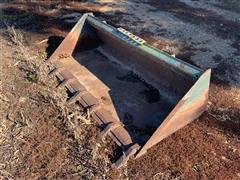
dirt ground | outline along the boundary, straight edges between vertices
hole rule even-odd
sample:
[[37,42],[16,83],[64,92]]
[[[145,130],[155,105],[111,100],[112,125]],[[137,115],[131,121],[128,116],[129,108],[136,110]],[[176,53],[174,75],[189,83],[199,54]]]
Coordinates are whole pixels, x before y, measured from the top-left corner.
[[[240,3],[236,0],[168,0],[117,0],[53,1],[24,1],[1,1],[0,24],[1,63],[0,80],[0,101],[1,105],[0,112],[1,117],[0,128],[0,178],[7,179],[166,179],[240,179]],[[118,170],[111,168],[111,163],[115,160],[119,150],[113,142],[108,140],[104,143],[99,143],[97,137],[99,130],[96,124],[82,115],[82,111],[77,104],[67,106],[65,102],[68,95],[65,89],[57,88],[57,80],[48,74],[49,69],[44,62],[59,44],[67,33],[81,16],[84,12],[92,12],[98,17],[117,27],[121,26],[146,40],[152,45],[203,69],[212,68],[212,76],[208,109],[201,117],[156,145],[144,156],[136,160],[130,160],[127,166]]]

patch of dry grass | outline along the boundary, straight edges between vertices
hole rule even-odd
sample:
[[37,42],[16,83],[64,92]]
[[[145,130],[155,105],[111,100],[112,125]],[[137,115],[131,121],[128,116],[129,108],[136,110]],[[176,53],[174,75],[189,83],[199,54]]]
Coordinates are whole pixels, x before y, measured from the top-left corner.
[[[3,88],[0,94],[0,101],[2,109],[0,113],[3,118],[0,124],[0,178],[25,178],[29,179],[46,178],[65,178],[69,179],[82,177],[103,179],[107,177],[106,173],[110,170],[110,162],[108,156],[113,153],[106,148],[107,144],[99,144],[97,141],[98,128],[87,115],[82,112],[81,108],[77,105],[66,106],[67,93],[64,88],[56,88],[57,83],[55,78],[48,75],[49,69],[45,63],[45,56],[41,54],[34,55],[31,49],[25,45],[23,34],[19,30],[12,26],[8,26],[6,32],[9,38],[7,42],[9,45],[8,49],[10,56],[5,62],[13,61],[11,66],[6,66],[4,73]],[[38,80],[34,83],[28,81],[21,75],[26,75],[30,72],[37,75]],[[12,81],[10,89],[8,81]]]
[[14,47],[15,51],[15,55],[14,57],[16,60],[15,66],[16,65],[26,73],[26,78],[30,81],[35,81],[33,82],[39,81],[42,83],[47,80],[46,79],[47,75],[49,71],[49,69],[46,64],[45,66],[44,60],[46,59],[46,53],[44,52],[38,52],[37,55],[33,55],[31,52],[30,48],[24,45],[24,39],[23,35],[21,31],[16,29],[14,26],[7,26],[7,34],[9,37],[10,41]]

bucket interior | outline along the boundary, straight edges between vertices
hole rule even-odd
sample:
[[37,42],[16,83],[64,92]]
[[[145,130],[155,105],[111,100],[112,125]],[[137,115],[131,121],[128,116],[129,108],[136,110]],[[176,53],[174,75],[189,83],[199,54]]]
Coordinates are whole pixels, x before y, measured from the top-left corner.
[[[188,90],[190,89],[198,77],[187,73],[178,68],[172,66],[146,51],[142,50],[136,45],[130,43],[113,34],[114,29],[110,32],[106,30],[107,26],[105,27],[100,26],[92,21],[87,19],[84,25],[73,53],[72,57],[82,68],[81,72],[76,72],[81,79],[79,79],[87,89],[105,105],[116,119],[120,120],[125,126],[132,138],[140,144],[145,144],[152,134],[161,124]],[[146,44],[144,47],[148,48]]]

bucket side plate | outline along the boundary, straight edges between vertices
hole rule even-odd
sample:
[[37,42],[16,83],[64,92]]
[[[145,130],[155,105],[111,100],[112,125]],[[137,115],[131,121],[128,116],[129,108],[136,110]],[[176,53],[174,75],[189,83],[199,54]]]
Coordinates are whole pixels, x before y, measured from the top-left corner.
[[211,69],[208,69],[203,73],[197,81],[181,100],[178,103],[172,111],[163,122],[160,126],[154,133],[151,137],[136,156],[137,159],[139,157],[146,153],[148,149],[149,149],[156,144],[173,133],[182,128],[197,118],[206,110],[208,99],[208,94],[210,82]]

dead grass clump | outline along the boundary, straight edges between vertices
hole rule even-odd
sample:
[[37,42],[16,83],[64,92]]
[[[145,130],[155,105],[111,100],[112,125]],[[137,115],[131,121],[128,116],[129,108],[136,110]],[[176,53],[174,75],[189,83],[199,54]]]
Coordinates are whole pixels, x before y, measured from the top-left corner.
[[13,26],[7,26],[7,33],[12,43],[11,45],[14,46],[15,53],[14,57],[16,61],[16,65],[22,70],[26,73],[26,79],[31,82],[38,82],[45,85],[46,89],[45,93],[41,92],[40,95],[46,100],[54,106],[59,110],[61,111],[64,107],[67,96],[63,89],[63,88],[58,91],[57,92],[54,88],[55,83],[55,79],[51,78],[50,79],[48,75],[49,71],[49,67],[45,64],[46,57],[43,52],[39,52],[37,55],[33,55],[33,53],[30,48],[24,45],[24,38],[22,33]]
[[22,69],[29,73],[37,74],[38,72],[38,65],[40,65],[34,62],[35,60],[36,62],[36,56],[34,56],[30,55],[28,47],[24,46],[24,40],[23,35],[22,33],[17,31],[14,26],[7,26],[7,32],[13,45],[15,45],[15,51],[16,56],[15,57],[18,61],[19,63],[23,63],[21,66]]
[[16,61],[15,65],[16,64],[22,70],[26,73],[26,79],[31,82],[38,82],[38,81],[42,83],[46,81],[46,78],[49,71],[49,69],[45,63],[43,62],[46,58],[46,56],[41,52],[34,56],[30,49],[30,48],[24,45],[24,38],[22,33],[13,26],[7,26],[7,34],[9,37],[12,44],[10,45],[13,45],[15,50],[15,55],[14,57]]

